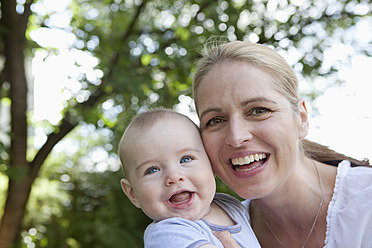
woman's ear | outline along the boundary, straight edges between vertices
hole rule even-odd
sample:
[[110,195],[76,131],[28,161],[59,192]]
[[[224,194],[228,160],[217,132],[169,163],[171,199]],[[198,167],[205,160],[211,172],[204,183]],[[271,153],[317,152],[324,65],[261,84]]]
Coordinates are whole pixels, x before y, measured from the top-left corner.
[[141,208],[140,204],[137,198],[134,190],[131,184],[128,180],[123,178],[120,182],[121,184],[121,186],[124,192],[130,200],[137,208]]
[[299,102],[299,124],[298,131],[299,139],[304,139],[308,133],[309,129],[309,124],[308,113],[304,99],[301,98]]

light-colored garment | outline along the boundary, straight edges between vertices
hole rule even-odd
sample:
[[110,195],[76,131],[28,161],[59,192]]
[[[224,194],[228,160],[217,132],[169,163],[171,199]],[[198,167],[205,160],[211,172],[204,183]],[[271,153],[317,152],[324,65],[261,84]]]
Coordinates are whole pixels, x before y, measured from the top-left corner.
[[221,231],[226,230],[230,232],[241,247],[252,248],[260,247],[260,246],[249,223],[249,214],[246,207],[243,206],[239,200],[231,196],[225,194],[217,193],[213,201],[225,211],[233,220],[237,224],[233,226],[223,226],[210,223],[204,219],[193,221],[180,218],[172,218],[163,220],[158,222],[154,222],[147,227],[145,231],[144,238],[145,248],[178,248],[182,247],[193,248],[199,247],[206,244],[211,244],[223,248],[223,246],[219,240],[213,235],[212,231]]
[[[372,248],[372,168],[363,166],[351,167],[350,161],[342,161],[338,166],[335,186],[332,199],[328,207],[327,218],[327,230],[324,248]],[[250,200],[246,200],[241,203],[249,208]]]
[[351,167],[349,161],[343,161],[338,165],[335,187],[333,196],[328,208],[327,219],[327,233],[325,243],[326,248],[372,248],[372,168],[362,167],[364,166]]

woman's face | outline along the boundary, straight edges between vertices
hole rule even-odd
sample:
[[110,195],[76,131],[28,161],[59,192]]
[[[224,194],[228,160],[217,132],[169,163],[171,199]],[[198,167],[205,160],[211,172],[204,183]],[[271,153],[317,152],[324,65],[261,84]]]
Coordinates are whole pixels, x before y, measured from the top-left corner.
[[207,152],[211,160],[214,171],[226,184],[242,197],[248,199],[262,198],[279,188],[284,183],[299,161],[299,145],[298,141],[306,136],[308,128],[306,107],[301,99],[299,106],[299,112],[295,114],[288,100],[273,87],[274,83],[271,74],[245,62],[224,62],[215,65],[201,80],[198,91],[197,107],[199,115],[203,141]]

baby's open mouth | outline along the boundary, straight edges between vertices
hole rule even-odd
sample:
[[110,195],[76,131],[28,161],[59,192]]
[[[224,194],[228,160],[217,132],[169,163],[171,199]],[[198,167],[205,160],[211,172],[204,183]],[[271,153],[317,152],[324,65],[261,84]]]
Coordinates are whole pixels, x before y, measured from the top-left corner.
[[192,193],[188,191],[182,191],[184,192],[177,193],[173,195],[169,198],[169,202],[171,202],[173,204],[181,204],[186,202],[189,201],[192,195]]
[[267,159],[267,155],[264,153],[256,153],[258,154],[253,154],[248,156],[242,157],[232,158],[230,161],[232,165],[234,170],[238,172],[244,172],[253,170],[263,165]]

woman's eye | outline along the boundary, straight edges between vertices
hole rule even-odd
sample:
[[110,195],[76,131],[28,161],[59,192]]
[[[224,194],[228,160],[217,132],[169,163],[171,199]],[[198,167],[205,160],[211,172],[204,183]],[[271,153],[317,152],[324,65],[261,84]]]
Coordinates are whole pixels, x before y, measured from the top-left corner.
[[219,124],[223,122],[224,121],[220,118],[213,118],[209,120],[206,124],[207,128],[209,126],[214,126]]
[[266,108],[255,108],[254,110],[253,108],[252,114],[258,116],[266,114],[270,112],[270,110]]
[[153,174],[161,170],[155,167],[150,167],[152,168],[147,169],[145,173],[146,174]]
[[186,156],[182,158],[181,158],[180,162],[181,164],[186,163],[188,163],[192,161],[194,159],[190,156]]

